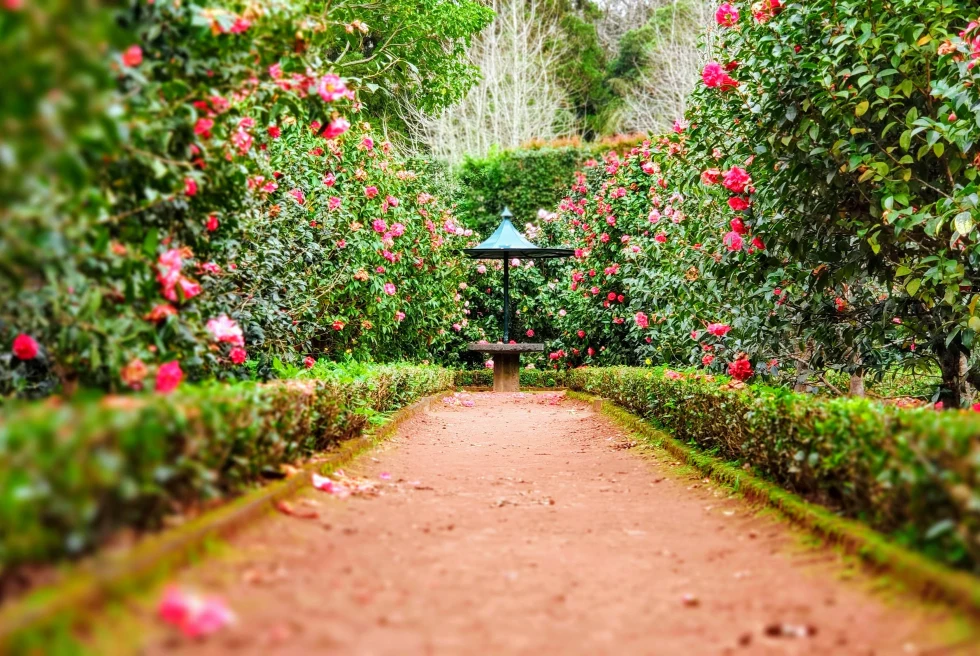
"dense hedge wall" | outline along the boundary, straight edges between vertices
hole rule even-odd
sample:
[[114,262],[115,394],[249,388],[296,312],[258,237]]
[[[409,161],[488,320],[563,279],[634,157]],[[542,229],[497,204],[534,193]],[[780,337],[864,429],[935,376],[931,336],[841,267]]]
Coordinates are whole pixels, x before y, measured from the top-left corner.
[[897,542],[954,566],[980,573],[980,417],[973,413],[899,409],[863,399],[824,399],[770,387],[734,385],[706,375],[680,374],[663,369],[621,368],[584,368],[568,371],[564,379],[569,388],[599,394],[658,424],[679,439],[718,456],[749,467],[779,485],[893,536]]
[[438,367],[341,365],[321,363],[302,378],[265,384],[251,382],[228,385],[185,386],[170,396],[111,396],[70,403],[24,404],[6,409],[0,421],[0,583],[21,564],[47,562],[80,554],[100,545],[121,529],[151,530],[161,526],[165,517],[239,493],[286,463],[292,463],[339,440],[359,434],[374,413],[389,411],[452,385],[452,372]]
[[457,214],[463,224],[485,237],[497,226],[500,211],[506,206],[513,212],[515,225],[520,229],[526,222],[535,222],[539,210],[543,209],[552,212],[566,194],[576,172],[590,159],[600,159],[603,154],[612,151],[623,152],[642,140],[643,135],[630,135],[591,144],[575,142],[533,143],[521,148],[493,152],[482,158],[467,158],[457,171]]

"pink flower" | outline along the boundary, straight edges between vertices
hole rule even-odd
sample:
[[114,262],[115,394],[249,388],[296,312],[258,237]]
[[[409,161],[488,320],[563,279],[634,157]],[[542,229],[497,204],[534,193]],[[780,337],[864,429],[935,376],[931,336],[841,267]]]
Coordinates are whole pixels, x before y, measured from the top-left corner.
[[370,137],[366,136],[362,139],[361,146],[368,150],[374,150],[374,140]]
[[323,76],[320,80],[317,88],[317,92],[325,102],[332,102],[341,99],[347,95],[348,91],[344,82],[338,75],[331,73]]
[[127,67],[137,67],[142,63],[143,57],[143,53],[139,45],[132,45],[123,52],[122,57],[122,63]]
[[477,266],[477,272],[481,274],[485,274],[487,270],[485,265],[481,264]]
[[665,377],[672,380],[677,380],[681,378],[681,374],[678,372],[670,369],[666,369],[664,373]]
[[722,90],[727,90],[738,86],[738,82],[731,78],[721,65],[716,62],[711,62],[705,66],[702,72],[702,77],[704,84],[710,88],[719,88]]
[[534,337],[534,333],[535,334],[533,329],[528,329],[526,332],[527,337],[532,338]]
[[155,391],[162,394],[168,394],[177,388],[183,379],[183,373],[178,361],[171,361],[160,366],[157,372],[155,384]]
[[206,324],[206,328],[211,334],[213,339],[218,342],[224,342],[229,343],[235,346],[244,346],[244,338],[240,326],[226,315],[220,315],[219,317],[210,319]]
[[303,205],[305,202],[305,195],[302,189],[293,189],[288,192],[296,201],[298,204]]
[[642,329],[646,329],[649,325],[649,321],[648,317],[645,313],[641,312],[637,312],[634,318],[637,325],[639,327]]
[[333,139],[345,133],[350,127],[349,121],[342,117],[338,117],[331,122],[324,131],[323,136],[327,139]]
[[673,126],[673,131],[679,134],[683,132],[688,126],[688,121],[681,119],[675,119]]
[[364,189],[365,196],[370,199],[374,198],[379,194],[377,187],[373,186],[369,186]]
[[740,251],[743,247],[744,243],[741,235],[735,231],[731,231],[726,234],[723,239],[723,242],[729,251]]
[[579,330],[578,329],[577,334],[579,338],[584,338],[586,334],[584,330]]
[[655,241],[662,244],[667,242],[667,235],[663,232],[659,232],[654,236]]
[[400,311],[396,311],[395,314],[395,320],[399,322],[403,321],[405,319],[406,315],[404,312]]
[[381,234],[387,231],[387,223],[382,219],[375,219],[372,224],[373,230],[377,233]]
[[205,598],[185,592],[171,585],[165,590],[163,598],[158,606],[158,615],[162,621],[175,627],[187,638],[197,638],[212,634],[235,622],[235,616],[219,598]]
[[219,227],[219,222],[217,216],[212,214],[208,217],[205,228],[208,232],[212,232],[216,231]]
[[328,173],[323,177],[323,182],[324,186],[329,187],[333,187],[336,183],[336,176],[332,173]]
[[405,232],[406,228],[402,223],[396,223],[391,226],[391,234],[395,237],[402,236]]
[[701,177],[701,182],[706,185],[711,185],[716,184],[721,181],[722,175],[721,171],[717,168],[711,168],[702,172]]
[[36,340],[27,334],[21,333],[15,337],[13,342],[12,351],[15,357],[22,361],[31,360],[37,357],[39,350],[39,346]]
[[485,368],[490,369],[492,370],[494,367],[494,363],[492,359],[485,361]]
[[398,207],[400,203],[399,199],[390,195],[386,195],[386,201],[390,207]]
[[726,324],[718,323],[712,323],[708,324],[707,328],[708,333],[717,337],[723,337],[731,330],[731,326]]
[[196,180],[190,177],[184,178],[184,192],[186,196],[191,197],[197,194],[198,190],[198,186]]
[[316,362],[314,358],[310,356],[306,356],[303,361],[305,369],[309,369],[313,368]]
[[282,72],[281,65],[278,63],[271,65],[268,69],[269,75],[274,79],[278,79],[282,78]]
[[709,366],[715,360],[715,356],[711,354],[707,354],[702,357],[701,361],[704,366]]
[[209,118],[199,118],[196,122],[194,128],[194,133],[204,139],[208,139],[212,136],[211,131],[214,125],[214,121]]
[[339,197],[334,196],[329,198],[328,203],[328,210],[332,211],[340,208],[343,200]]
[[746,170],[735,166],[724,173],[723,186],[734,194],[743,194],[747,185],[751,184],[752,180]]
[[749,201],[744,198],[740,196],[733,196],[728,199],[728,204],[731,209],[735,211],[744,211],[750,207]]
[[235,346],[230,350],[229,355],[230,359],[234,364],[239,365],[245,362],[247,358],[247,353],[245,349],[239,346]]
[[388,295],[395,295],[397,290],[396,291],[396,287],[393,283],[387,282],[389,283],[385,283],[383,288],[385,293]]
[[717,9],[715,16],[717,24],[724,27],[734,27],[739,18],[739,13],[737,9],[729,3],[725,2]]

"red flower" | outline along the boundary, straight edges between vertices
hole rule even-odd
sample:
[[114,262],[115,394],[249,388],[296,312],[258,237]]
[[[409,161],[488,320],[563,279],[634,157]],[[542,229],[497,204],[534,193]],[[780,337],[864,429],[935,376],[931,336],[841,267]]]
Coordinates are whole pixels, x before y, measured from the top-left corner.
[[237,365],[244,363],[247,358],[247,353],[245,349],[241,347],[237,346],[230,349],[229,356],[232,362]]
[[740,235],[746,235],[747,230],[743,222],[740,218],[735,218],[730,221],[730,226],[732,231],[737,233]]
[[731,209],[735,211],[744,211],[750,207],[749,201],[744,198],[740,196],[734,196],[729,198],[728,204]]
[[128,67],[137,67],[142,63],[143,55],[141,48],[137,45],[132,45],[122,54],[122,63]]
[[277,126],[274,125],[267,128],[267,132],[270,137],[274,139],[278,139],[281,135],[281,129]]
[[209,232],[213,232],[217,230],[219,226],[219,222],[216,215],[213,214],[208,217],[206,224],[206,230]]
[[527,337],[532,338],[534,337],[534,333],[533,329],[528,329],[526,332]]
[[715,357],[714,355],[710,354],[706,354],[706,355],[702,357],[702,364],[705,366],[709,366],[714,361]]
[[337,320],[333,322],[332,327],[335,331],[342,331],[345,326],[345,325],[342,321],[338,320]]
[[655,241],[662,244],[667,242],[667,235],[663,232],[659,232],[654,236]]
[[752,246],[758,250],[764,250],[766,249],[765,245],[763,241],[759,236],[755,236],[751,242]]
[[752,180],[750,176],[745,169],[735,166],[724,173],[723,185],[730,191],[736,194],[743,194],[747,185],[751,184]]
[[184,181],[184,191],[185,195],[189,197],[193,197],[198,191],[198,187],[197,183],[193,178],[187,177]]
[[178,387],[183,378],[183,373],[178,361],[173,361],[164,364],[159,367],[156,378],[155,388],[158,393],[168,394]]
[[607,299],[611,301],[615,301],[617,296],[615,292],[609,292],[607,295]]
[[21,361],[31,360],[38,356],[39,346],[36,340],[27,334],[21,333],[14,340],[12,350],[14,355]]
[[577,334],[579,338],[584,338],[586,334],[584,330],[579,330],[578,329]]
[[315,359],[310,356],[306,356],[304,359],[304,364],[305,368],[309,369],[313,368],[316,362]]
[[327,127],[323,134],[326,139],[333,139],[345,133],[350,127],[350,123],[345,118],[340,117],[333,120]]
[[744,357],[736,360],[728,365],[728,374],[739,381],[744,381],[750,378],[753,374],[753,370],[749,361]]
[[208,139],[211,138],[211,130],[214,125],[214,121],[209,118],[199,118],[196,122],[194,128],[194,133],[204,139]]

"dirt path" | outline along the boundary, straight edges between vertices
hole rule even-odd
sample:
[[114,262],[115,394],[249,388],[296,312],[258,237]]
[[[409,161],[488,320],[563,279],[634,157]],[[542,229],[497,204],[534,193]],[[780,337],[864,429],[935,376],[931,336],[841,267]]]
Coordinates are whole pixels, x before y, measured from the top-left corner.
[[[314,489],[293,502],[296,508],[314,508],[319,516],[309,520],[277,514],[234,537],[229,552],[184,572],[178,582],[224,596],[239,617],[238,625],[199,643],[175,637],[144,609],[144,653],[419,654],[822,654],[926,654],[943,614],[886,603],[855,581],[843,582],[841,558],[827,550],[803,549],[784,524],[755,516],[751,507],[711,484],[678,472],[671,463],[616,447],[625,435],[584,403],[547,396],[473,394],[474,407],[438,407],[405,423],[394,439],[347,471],[381,482],[381,496],[340,500]],[[808,635],[766,635],[778,631]]]

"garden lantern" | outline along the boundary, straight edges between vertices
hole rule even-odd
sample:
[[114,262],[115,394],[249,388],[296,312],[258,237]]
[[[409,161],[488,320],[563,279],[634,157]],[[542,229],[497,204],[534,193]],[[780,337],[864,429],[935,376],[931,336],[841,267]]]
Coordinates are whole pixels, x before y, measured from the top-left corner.
[[491,236],[477,246],[463,251],[468,257],[475,259],[502,259],[504,264],[503,344],[484,344],[474,343],[469,345],[469,350],[495,354],[494,367],[494,391],[517,391],[519,387],[519,360],[521,352],[540,352],[544,350],[544,344],[509,344],[509,316],[510,312],[509,277],[510,262],[512,258],[537,259],[568,257],[574,255],[574,250],[563,248],[541,248],[531,243],[521,235],[511,222],[512,214],[506,206],[501,213],[501,222]]

